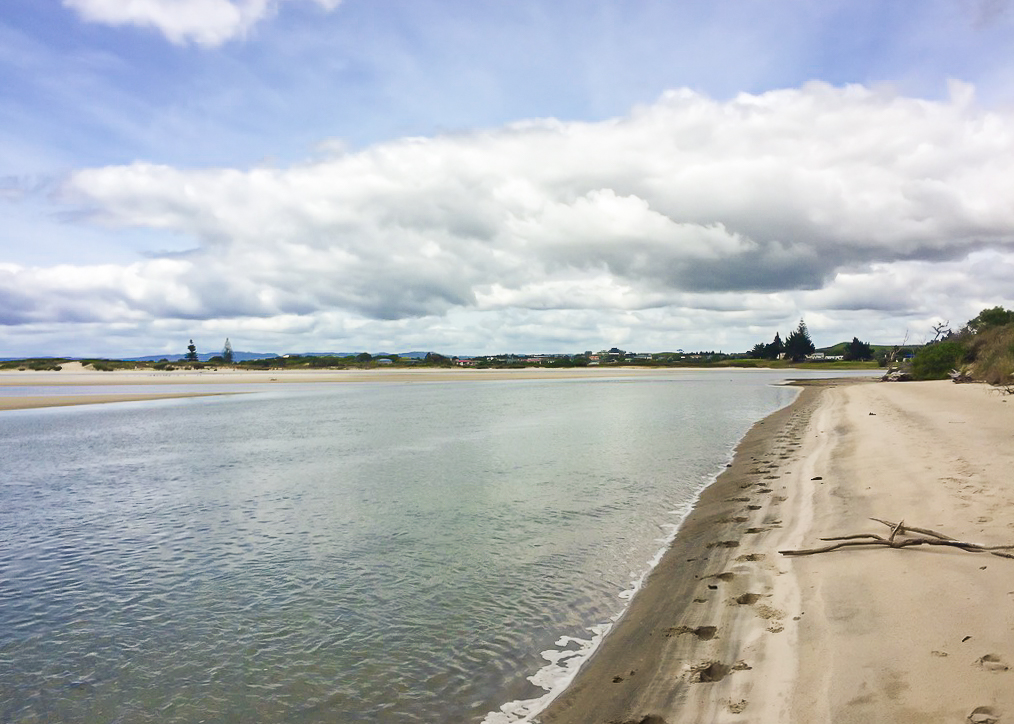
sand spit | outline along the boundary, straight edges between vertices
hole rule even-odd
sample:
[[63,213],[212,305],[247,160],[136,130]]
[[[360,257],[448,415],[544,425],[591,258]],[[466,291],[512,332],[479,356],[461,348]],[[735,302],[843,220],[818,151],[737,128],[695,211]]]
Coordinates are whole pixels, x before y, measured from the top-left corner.
[[[320,370],[304,369],[257,370],[222,368],[216,369],[160,371],[150,369],[101,372],[74,362],[63,364],[61,371],[0,371],[0,386],[78,386],[82,385],[209,384],[288,382],[434,382],[455,380],[572,379],[595,377],[635,377],[669,372],[671,368],[652,368],[616,367],[548,369],[544,368],[494,369],[481,370],[462,368],[383,369]],[[726,372],[755,371],[749,369],[728,368],[721,371]],[[693,368],[678,368],[685,371]]]
[[150,400],[213,396],[232,393],[168,393],[154,393],[80,394],[52,396],[29,395],[21,396],[0,396],[0,411],[42,408],[121,402],[146,401]]
[[1014,542],[1014,481],[1014,403],[982,386],[943,382],[890,384],[838,382],[806,387],[797,402],[757,424],[742,442],[732,465],[705,493],[670,550],[607,639],[571,685],[536,721],[544,723],[658,724],[684,722],[830,723],[863,722],[1014,722],[1014,560],[942,547],[849,549],[793,559],[778,551],[814,547],[822,536],[890,532],[867,518],[874,516],[938,530],[960,539],[992,546]]

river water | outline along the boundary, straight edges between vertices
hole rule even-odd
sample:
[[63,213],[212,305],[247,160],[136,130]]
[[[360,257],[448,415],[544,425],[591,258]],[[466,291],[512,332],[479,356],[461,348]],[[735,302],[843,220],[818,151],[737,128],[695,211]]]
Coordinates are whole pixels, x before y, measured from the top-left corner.
[[244,395],[4,412],[0,421],[0,722],[506,722],[520,718],[563,679],[626,603],[626,599],[705,484],[719,472],[749,425],[795,397],[776,371],[671,371],[634,378],[283,385]]

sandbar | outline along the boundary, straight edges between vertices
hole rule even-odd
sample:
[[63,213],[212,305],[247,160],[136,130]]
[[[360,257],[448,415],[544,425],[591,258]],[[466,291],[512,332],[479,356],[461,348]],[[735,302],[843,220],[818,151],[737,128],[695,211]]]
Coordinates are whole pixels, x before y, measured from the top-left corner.
[[30,409],[121,402],[127,402],[222,395],[230,393],[206,392],[195,392],[179,393],[165,392],[163,393],[107,393],[52,395],[35,395],[5,396],[0,393],[0,411]]
[[[260,370],[233,368],[161,371],[150,369],[129,369],[101,372],[74,362],[63,364],[61,371],[0,371],[0,386],[38,386],[216,384],[300,383],[315,382],[432,382],[458,380],[573,379],[592,377],[629,377],[665,373],[672,368],[602,367],[546,368],[531,367],[512,369],[428,368],[318,369],[294,369]],[[756,371],[749,368],[724,368],[722,372]],[[682,371],[694,368],[678,368]]]
[[1014,721],[1014,560],[938,546],[849,548],[811,556],[787,557],[779,551],[817,547],[824,536],[891,532],[871,516],[941,531],[957,539],[988,545],[1014,544],[1014,403],[983,385],[936,382],[881,383],[836,380],[805,387],[796,402],[756,424],[741,443],[731,466],[703,494],[669,550],[608,636],[570,685],[536,720],[542,724],[674,724],[681,722],[825,723]]

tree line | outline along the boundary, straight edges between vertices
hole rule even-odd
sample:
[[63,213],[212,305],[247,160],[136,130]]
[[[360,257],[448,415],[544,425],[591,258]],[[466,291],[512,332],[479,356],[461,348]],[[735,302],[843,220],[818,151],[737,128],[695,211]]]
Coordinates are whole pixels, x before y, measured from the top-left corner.
[[[784,342],[777,331],[773,341],[767,344],[761,343],[756,344],[749,353],[751,358],[772,360],[785,359],[795,362],[802,361],[815,352],[815,346],[810,337],[805,321],[801,318],[797,328],[790,333]],[[862,342],[855,336],[851,343],[847,344],[843,356],[846,361],[867,361],[874,359],[874,353],[870,344]]]

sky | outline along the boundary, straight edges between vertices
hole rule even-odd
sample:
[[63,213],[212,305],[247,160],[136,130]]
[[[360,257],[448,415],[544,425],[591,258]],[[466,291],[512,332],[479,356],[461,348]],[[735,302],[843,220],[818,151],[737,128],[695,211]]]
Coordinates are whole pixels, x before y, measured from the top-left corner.
[[234,349],[265,352],[426,351],[466,355],[526,352],[745,350],[791,331],[804,318],[818,347],[858,338],[880,344],[927,342],[940,322],[958,328],[985,307],[1014,305],[1014,9],[1003,0],[68,0],[2,0],[0,15],[0,357],[181,355],[192,337],[200,352],[219,351],[228,336]]

